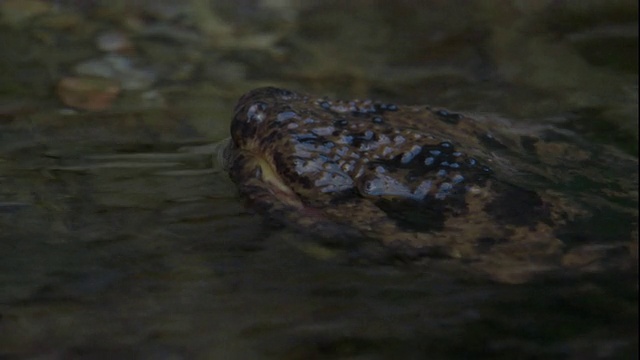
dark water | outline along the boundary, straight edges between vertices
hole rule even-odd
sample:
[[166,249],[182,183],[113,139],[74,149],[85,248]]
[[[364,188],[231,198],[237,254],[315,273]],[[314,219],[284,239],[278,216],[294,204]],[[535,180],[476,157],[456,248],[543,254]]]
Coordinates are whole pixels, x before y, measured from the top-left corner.
[[[105,359],[109,358],[208,359],[434,359],[467,358],[621,359],[637,357],[637,268],[542,278],[520,285],[499,284],[462,271],[453,260],[437,259],[418,266],[403,262],[383,264],[355,263],[297,233],[268,224],[246,209],[226,174],[220,170],[209,145],[227,137],[233,106],[240,94],[257,86],[272,85],[347,97],[370,97],[402,103],[431,103],[474,112],[496,112],[519,121],[538,121],[576,131],[589,141],[617,148],[637,158],[637,3],[620,1],[571,5],[560,2],[449,2],[375,1],[299,3],[284,1],[203,2],[56,2],[52,8],[22,8],[6,0],[1,5],[0,110],[0,359]],[[95,44],[101,33],[119,30],[135,45],[120,55],[131,61],[107,77],[130,85],[103,111],[70,110],[59,101],[58,79],[83,72],[77,64],[108,55]],[[624,239],[636,255],[638,241]]]

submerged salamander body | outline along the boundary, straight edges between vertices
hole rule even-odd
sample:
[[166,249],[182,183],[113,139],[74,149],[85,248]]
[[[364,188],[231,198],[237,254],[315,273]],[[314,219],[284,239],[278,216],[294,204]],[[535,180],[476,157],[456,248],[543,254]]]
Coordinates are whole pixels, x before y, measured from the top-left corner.
[[[261,88],[249,92],[239,100],[231,126],[232,141],[226,151],[226,165],[233,180],[258,209],[279,221],[327,238],[375,239],[390,248],[412,253],[460,258],[483,264],[483,269],[496,274],[492,269],[515,264],[542,269],[566,263],[567,247],[561,236],[570,233],[569,224],[594,215],[553,188],[570,181],[572,174],[597,160],[594,152],[566,141],[571,135],[543,128],[538,135],[516,129],[506,121],[497,119],[475,119],[440,108],[425,106],[401,106],[370,101],[339,101],[273,88]],[[603,170],[595,167],[579,174],[593,177]],[[637,185],[637,175],[628,182]],[[631,167],[635,165],[633,159],[627,161]],[[627,192],[617,197],[630,197]]]

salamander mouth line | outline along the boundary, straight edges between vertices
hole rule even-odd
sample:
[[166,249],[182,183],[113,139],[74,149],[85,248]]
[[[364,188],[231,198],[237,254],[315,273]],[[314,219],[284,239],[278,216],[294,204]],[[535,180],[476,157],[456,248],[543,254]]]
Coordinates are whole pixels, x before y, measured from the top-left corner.
[[254,158],[256,163],[257,169],[260,172],[259,177],[265,182],[272,185],[272,190],[276,195],[279,194],[297,198],[299,196],[287,185],[286,185],[282,178],[272,166],[270,162],[262,156],[256,154],[252,154]]

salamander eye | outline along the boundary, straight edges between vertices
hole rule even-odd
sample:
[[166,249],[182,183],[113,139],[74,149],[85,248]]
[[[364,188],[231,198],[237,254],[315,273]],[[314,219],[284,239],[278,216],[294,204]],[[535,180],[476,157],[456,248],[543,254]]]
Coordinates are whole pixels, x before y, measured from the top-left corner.
[[380,179],[375,178],[365,181],[363,185],[363,190],[365,194],[369,195],[373,195],[373,196],[381,194],[383,189],[383,185]]
[[261,102],[256,102],[250,106],[247,112],[247,120],[250,122],[254,122],[261,123],[267,117],[265,112],[268,108],[268,104]]

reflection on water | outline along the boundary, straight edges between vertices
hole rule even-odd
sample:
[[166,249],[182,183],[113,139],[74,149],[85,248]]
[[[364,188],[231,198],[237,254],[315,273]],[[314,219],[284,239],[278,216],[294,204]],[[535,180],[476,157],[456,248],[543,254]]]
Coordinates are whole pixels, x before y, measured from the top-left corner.
[[[207,2],[136,2],[136,8],[95,9],[101,2],[82,3],[78,11],[65,11],[65,6],[79,6],[79,2],[59,1],[57,11],[38,7],[47,1],[6,1],[0,2],[2,17],[0,36],[5,47],[2,58],[0,105],[0,357],[10,359],[43,358],[213,358],[217,359],[402,358],[637,358],[637,269],[542,278],[520,285],[497,284],[470,273],[454,260],[434,259],[418,265],[400,260],[376,264],[319,245],[305,235],[270,224],[247,209],[227,175],[219,170],[209,144],[226,138],[234,100],[247,89],[268,83],[347,97],[371,95],[401,103],[428,102],[481,111],[499,111],[519,116],[546,117],[578,108],[568,124],[554,117],[555,124],[585,131],[584,135],[634,152],[637,103],[636,69],[599,55],[595,66],[577,60],[566,43],[550,44],[535,36],[508,38],[511,18],[526,30],[534,29],[527,11],[546,16],[551,33],[579,43],[579,51],[591,50],[589,39],[618,36],[630,39],[624,28],[637,17],[618,14],[627,4],[593,5],[605,21],[591,24],[597,31],[571,24],[581,9],[522,9],[508,1],[502,14],[480,6],[443,5],[436,1],[423,15],[436,22],[423,22],[405,4],[359,7],[363,20],[347,19],[320,4],[291,6],[283,18],[273,17],[275,2],[241,2],[243,7],[213,5],[211,12],[228,24],[205,28],[203,18],[189,23],[185,8]],[[102,59],[106,50],[95,49],[95,37],[115,27],[136,44],[129,74],[154,74],[133,90],[125,90],[101,112],[66,110],[53,92],[57,80],[78,70],[73,67],[89,59]],[[397,62],[367,35],[372,27],[398,57]],[[462,24],[444,15],[482,13]],[[601,226],[628,226],[602,214]],[[552,65],[539,54],[552,49],[559,62]],[[567,80],[550,81],[568,68]],[[617,205],[625,209],[637,206],[631,201]],[[630,241],[631,253],[637,253],[637,242]],[[580,17],[589,23],[589,9]],[[596,125],[582,125],[597,117]]]

